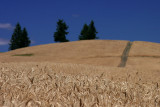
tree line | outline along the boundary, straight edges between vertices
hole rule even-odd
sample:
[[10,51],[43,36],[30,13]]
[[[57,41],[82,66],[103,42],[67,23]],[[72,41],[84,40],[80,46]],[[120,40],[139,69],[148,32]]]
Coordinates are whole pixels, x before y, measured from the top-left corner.
[[[31,41],[29,37],[28,38],[28,34],[27,31],[25,27],[22,30],[20,25],[18,22],[14,30],[14,31],[10,40],[9,46],[9,50],[14,50],[20,48],[22,48],[30,46]],[[70,33],[68,32],[67,31],[69,27],[62,19],[60,19],[57,21],[56,32],[54,32],[53,37],[55,42],[69,42],[69,41],[66,37],[67,33],[68,34]],[[85,24],[84,25],[82,29],[78,38],[80,39],[78,40],[86,40],[97,39],[99,38],[95,35],[99,32],[97,32],[94,24],[94,21],[92,20],[89,25]]]

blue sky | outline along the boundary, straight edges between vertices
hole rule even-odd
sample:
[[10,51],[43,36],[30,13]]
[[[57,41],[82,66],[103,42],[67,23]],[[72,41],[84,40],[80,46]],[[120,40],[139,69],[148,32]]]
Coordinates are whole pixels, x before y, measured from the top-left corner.
[[96,35],[101,39],[123,40],[138,41],[143,41],[158,42],[159,44],[160,38],[160,0],[1,0],[0,3],[0,52],[8,51],[8,43],[10,39],[14,29],[14,28],[18,21],[22,27],[26,27],[30,38],[32,42],[31,46],[43,44],[54,43],[53,38],[53,34],[56,30],[56,23],[59,19],[63,19],[69,27],[69,34],[65,36],[71,41],[75,41],[78,40],[78,37],[82,28],[85,23],[89,24],[91,20],[94,20],[96,29],[99,33]]

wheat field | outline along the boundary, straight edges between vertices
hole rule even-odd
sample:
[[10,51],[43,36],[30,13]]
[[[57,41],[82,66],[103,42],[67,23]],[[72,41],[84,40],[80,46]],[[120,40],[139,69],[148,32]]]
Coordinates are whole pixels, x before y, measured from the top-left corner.
[[[118,78],[112,75],[110,78],[109,70],[113,71],[113,68],[111,68],[100,66],[99,67],[87,65],[70,64],[52,63],[48,62],[44,63],[32,62],[27,62],[29,63],[23,62],[25,63],[0,63],[0,106],[3,107],[160,107],[160,89],[159,82],[147,80],[141,77],[140,73],[137,69],[131,73],[124,68],[119,70],[125,71],[126,76],[122,78]],[[114,72],[117,69],[117,68],[114,68]]]
[[142,42],[138,41],[133,42],[129,53],[127,62],[125,67],[117,67],[120,63],[123,52],[127,45],[128,41],[104,40],[88,40],[86,41],[79,41],[64,43],[59,43],[42,45],[30,47],[23,48],[11,51],[5,53],[1,53],[0,58],[0,107],[160,107],[160,55],[159,57],[160,52],[159,43]]

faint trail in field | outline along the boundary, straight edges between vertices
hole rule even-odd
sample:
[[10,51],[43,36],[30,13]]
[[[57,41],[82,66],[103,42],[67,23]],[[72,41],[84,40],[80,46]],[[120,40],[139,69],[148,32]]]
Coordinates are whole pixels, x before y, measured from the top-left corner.
[[126,65],[126,64],[128,57],[129,52],[132,45],[132,42],[129,41],[127,44],[126,48],[125,48],[121,57],[121,61],[119,65],[117,66],[120,67],[125,67]]

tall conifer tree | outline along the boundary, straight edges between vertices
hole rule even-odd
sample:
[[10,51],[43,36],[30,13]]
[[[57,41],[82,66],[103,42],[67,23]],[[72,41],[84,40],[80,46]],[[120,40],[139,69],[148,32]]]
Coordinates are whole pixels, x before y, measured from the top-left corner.
[[53,36],[54,38],[55,43],[56,42],[67,42],[70,41],[66,39],[66,35],[70,32],[66,32],[66,31],[68,28],[68,27],[64,21],[59,19],[59,21],[57,23],[56,33],[55,31]]
[[88,39],[97,39],[99,37],[96,37],[96,35],[98,32],[97,33],[96,29],[94,25],[94,22],[93,19],[89,25],[88,35]]
[[89,28],[87,24],[84,24],[83,29],[82,28],[81,32],[79,36],[79,40],[84,40],[88,38],[88,32]]
[[31,41],[29,39],[28,34],[26,29],[25,27],[22,31],[21,41],[21,45],[23,45],[20,47],[28,47],[30,45]]
[[94,25],[94,21],[92,20],[90,24],[89,23],[89,27],[87,24],[84,24],[83,29],[82,28],[81,32],[79,36],[79,40],[88,40],[93,39],[97,39],[99,38],[95,35],[99,32],[97,32],[95,26]]
[[24,28],[22,32],[21,27],[19,23],[17,23],[17,24],[12,35],[9,45],[9,50],[14,50],[20,48],[26,47],[30,45],[30,41],[27,35],[28,35],[26,29]]

